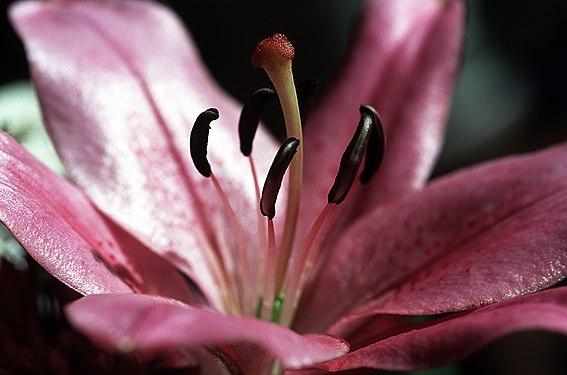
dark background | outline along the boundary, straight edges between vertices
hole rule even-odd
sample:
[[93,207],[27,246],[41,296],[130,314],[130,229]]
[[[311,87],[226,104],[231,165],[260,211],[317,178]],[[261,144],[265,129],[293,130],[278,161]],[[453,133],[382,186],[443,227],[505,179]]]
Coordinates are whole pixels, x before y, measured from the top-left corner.
[[[449,123],[447,143],[436,174],[508,153],[532,150],[567,139],[567,0],[472,0],[470,4],[467,44],[462,75],[459,80]],[[250,55],[258,41],[276,32],[283,32],[293,41],[297,52],[294,65],[297,81],[312,77],[320,80],[322,90],[328,87],[340,66],[348,44],[349,33],[362,0],[258,1],[237,2],[232,0],[182,2],[172,0],[164,2],[175,9],[185,20],[214,76],[233,95],[243,101],[256,88],[268,85],[265,75],[250,66]],[[567,367],[567,339],[555,334],[533,332],[509,336],[491,345],[460,366],[446,369],[446,373],[521,374],[564,374]],[[0,85],[29,77],[22,47],[6,19],[6,9],[11,1],[3,0],[0,21],[1,58]]]

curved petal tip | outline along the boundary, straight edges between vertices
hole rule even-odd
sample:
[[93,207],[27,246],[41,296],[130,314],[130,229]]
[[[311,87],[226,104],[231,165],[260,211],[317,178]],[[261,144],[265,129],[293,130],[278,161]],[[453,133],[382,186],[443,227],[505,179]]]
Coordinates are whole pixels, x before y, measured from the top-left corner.
[[263,348],[279,359],[283,367],[295,369],[305,367],[335,359],[347,353],[350,346],[341,339],[323,335],[314,335],[302,336],[282,326],[250,318],[223,315],[215,311],[195,308],[172,300],[144,295],[132,294],[87,296],[67,307],[67,314],[72,324],[100,345],[127,352],[134,351],[150,354],[156,354],[182,349],[197,350],[203,346],[244,343],[251,343]]

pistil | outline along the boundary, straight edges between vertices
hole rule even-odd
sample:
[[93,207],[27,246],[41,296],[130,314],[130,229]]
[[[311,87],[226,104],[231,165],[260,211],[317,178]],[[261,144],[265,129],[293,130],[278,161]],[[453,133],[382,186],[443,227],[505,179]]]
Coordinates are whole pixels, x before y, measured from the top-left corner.
[[[256,317],[290,326],[303,290],[313,274],[315,261],[320,256],[324,240],[316,242],[321,232],[323,237],[336,222],[338,212],[334,209],[345,200],[355,181],[364,160],[364,167],[360,176],[360,184],[368,183],[381,164],[385,148],[385,135],[379,116],[372,107],[365,105],[360,106],[360,119],[353,136],[342,156],[336,177],[328,195],[328,202],[296,249],[293,261],[291,257],[299,214],[302,177],[302,117],[306,116],[316,84],[312,80],[303,85],[300,111],[291,65],[295,50],[284,35],[277,34],[260,42],[252,57],[253,66],[264,68],[277,90],[259,89],[244,106],[239,123],[240,150],[249,160],[261,214],[267,217],[266,221],[258,220],[259,245],[262,250],[259,256],[261,267],[252,270],[248,261],[244,239],[237,217],[213,172],[207,160],[207,143],[210,122],[219,118],[218,110],[212,108],[202,113],[195,122],[190,139],[191,155],[197,168],[202,175],[209,178],[218,192],[233,228],[235,241],[244,269],[238,286],[236,281],[237,275],[225,262],[231,258],[224,248],[215,249],[224,278],[234,290],[227,302],[229,312],[236,312],[237,302],[239,312],[250,313],[256,308]],[[261,194],[252,154],[252,143],[264,108],[275,96],[277,92],[284,116],[288,138],[279,149],[269,170]],[[281,243],[277,244],[273,219],[276,214],[276,202],[285,174],[289,173],[287,207]],[[258,304],[252,302],[257,292]],[[247,287],[254,284],[258,286],[256,290]]]
[[293,46],[283,34],[276,34],[271,37],[263,40],[258,45],[252,56],[252,63],[255,67],[264,69],[272,82],[280,100],[286,126],[287,138],[296,138],[300,143],[297,153],[291,165],[290,170],[287,206],[283,237],[278,259],[276,274],[276,289],[281,289],[293,245],[299,213],[301,188],[303,173],[303,156],[301,118],[292,70],[291,62],[295,53]]

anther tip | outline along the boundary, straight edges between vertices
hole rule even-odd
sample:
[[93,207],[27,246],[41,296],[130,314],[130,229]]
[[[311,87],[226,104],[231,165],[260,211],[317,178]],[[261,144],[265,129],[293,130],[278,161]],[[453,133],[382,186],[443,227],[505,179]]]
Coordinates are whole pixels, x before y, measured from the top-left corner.
[[361,105],[359,109],[362,116],[369,116],[373,125],[367,147],[365,166],[361,174],[360,178],[361,184],[368,184],[377,170],[379,169],[384,157],[386,146],[386,139],[383,124],[381,118],[376,109],[368,105]]
[[252,63],[254,67],[261,68],[275,60],[284,60],[291,61],[294,57],[296,51],[285,35],[278,33],[261,41],[257,46],[252,56]]
[[374,117],[378,118],[378,114],[377,112],[372,106],[363,104],[359,106],[359,112],[362,114],[368,114]]
[[216,120],[220,117],[219,112],[217,108],[209,108],[203,112],[199,115],[199,117],[202,116],[207,119],[212,120]]

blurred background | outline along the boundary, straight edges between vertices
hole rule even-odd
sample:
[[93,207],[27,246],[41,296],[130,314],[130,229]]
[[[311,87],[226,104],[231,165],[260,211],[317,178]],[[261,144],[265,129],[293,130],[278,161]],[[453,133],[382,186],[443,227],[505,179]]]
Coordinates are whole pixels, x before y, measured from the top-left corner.
[[[487,159],[507,154],[537,149],[567,139],[567,0],[470,0],[469,13],[463,66],[457,85],[449,120],[446,144],[435,174],[440,174]],[[297,53],[294,65],[296,79],[318,78],[322,92],[331,84],[343,60],[348,44],[349,34],[363,0],[259,1],[238,2],[226,0],[180,2],[163,0],[167,5],[175,9],[184,20],[200,48],[204,59],[219,82],[238,99],[245,100],[256,88],[268,85],[265,75],[251,66],[250,55],[258,41],[276,32],[285,33],[294,43]],[[435,373],[458,374],[567,374],[567,339],[550,333],[532,332],[505,338],[491,345],[464,363],[442,369]],[[22,47],[7,21],[6,10],[11,1],[2,1],[0,35],[2,55],[0,74],[0,126],[10,127],[15,112],[30,123],[39,121],[38,113],[29,109],[35,105],[27,83],[29,75]],[[23,85],[13,86],[17,81],[24,81]]]

